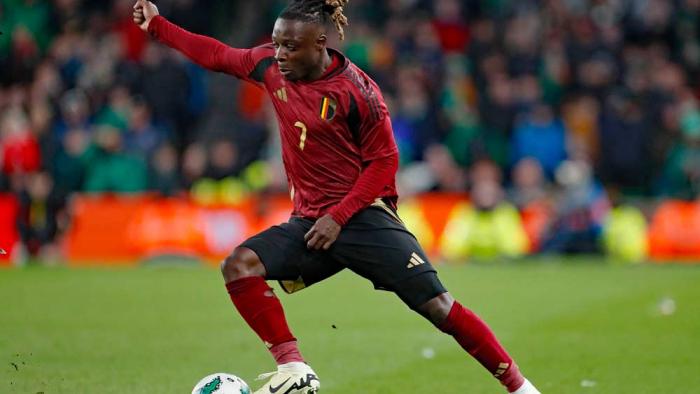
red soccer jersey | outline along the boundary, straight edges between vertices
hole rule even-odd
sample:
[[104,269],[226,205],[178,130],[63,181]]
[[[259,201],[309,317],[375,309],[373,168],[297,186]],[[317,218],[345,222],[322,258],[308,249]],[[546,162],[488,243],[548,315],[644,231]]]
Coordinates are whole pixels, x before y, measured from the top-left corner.
[[[336,64],[319,79],[311,82],[285,80],[274,58],[275,48],[270,44],[248,49],[231,48],[215,40],[187,32],[161,17],[156,17],[150,23],[149,32],[171,47],[176,48],[198,63],[210,69],[227,73],[262,86],[271,97],[280,127],[282,154],[294,205],[293,215],[316,218],[333,211],[353,190],[364,168],[372,161],[398,155],[388,112],[378,86],[362,71],[339,52],[328,49]],[[395,202],[397,195],[393,172],[378,193],[362,202],[365,207],[378,197],[387,198]],[[350,215],[361,209],[356,202],[347,204],[354,207]]]

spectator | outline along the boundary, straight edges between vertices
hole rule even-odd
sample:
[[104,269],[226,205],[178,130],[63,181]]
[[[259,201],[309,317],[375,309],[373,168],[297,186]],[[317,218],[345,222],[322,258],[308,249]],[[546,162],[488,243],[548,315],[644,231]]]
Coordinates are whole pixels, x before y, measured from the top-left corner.
[[485,142],[485,150],[490,153],[492,158],[502,165],[507,164],[507,153],[499,152],[498,148],[508,145],[516,114],[514,84],[508,75],[504,73],[497,73],[492,70],[503,68],[505,59],[499,54],[494,54],[484,60],[482,67],[485,68],[484,73],[489,73],[485,91],[480,98],[479,112],[481,117],[484,130]]
[[419,68],[406,66],[399,70],[398,97],[395,110],[392,119],[396,141],[399,147],[401,163],[406,164],[423,159],[423,151],[425,147],[430,145],[438,137],[435,135],[437,118],[426,87],[423,73]]
[[600,239],[605,219],[608,213],[610,205],[605,191],[599,183],[594,179],[591,164],[583,157],[574,157],[573,159],[565,162],[557,169],[556,176],[557,183],[562,187],[561,195],[556,199],[555,218],[543,242],[542,251],[546,253],[591,253],[600,252]]
[[616,190],[610,190],[612,204],[614,205],[605,221],[602,239],[605,253],[612,259],[616,261],[628,263],[639,263],[646,259],[649,248],[647,237],[647,221],[640,209],[630,204],[625,204],[622,200],[622,195]]
[[178,173],[178,169],[177,152],[173,146],[169,144],[162,144],[155,149],[150,165],[149,189],[153,190],[162,196],[175,196],[181,189],[180,177]]
[[434,3],[434,16],[433,25],[439,38],[443,51],[447,53],[463,51],[468,45],[470,37],[470,33],[469,28],[465,21],[462,8],[462,2],[455,0],[436,0]]
[[555,170],[566,157],[566,133],[562,121],[554,115],[552,108],[544,104],[539,104],[530,112],[516,128],[514,132],[512,146],[512,162],[516,163],[526,157],[532,157],[539,161],[548,177],[552,177]]
[[425,158],[426,163],[432,174],[435,183],[431,189],[450,192],[464,192],[467,184],[465,171],[457,165],[450,152],[445,146],[436,144],[431,146],[426,149]]
[[60,113],[55,122],[53,133],[56,138],[60,140],[64,137],[67,132],[72,131],[79,131],[86,132],[91,128],[91,123],[89,118],[90,112],[88,98],[82,90],[76,89],[68,91],[63,94],[59,102],[60,108]]
[[144,58],[144,68],[141,81],[139,85],[140,91],[153,110],[153,114],[158,122],[164,124],[166,128],[174,132],[173,138],[176,148],[180,151],[184,150],[185,144],[193,139],[188,128],[191,120],[188,111],[188,89],[189,81],[187,71],[173,53],[151,41],[147,46]]
[[698,198],[700,194],[700,111],[694,100],[681,105],[679,119],[682,134],[669,153],[663,173],[663,192],[669,196],[691,200]]
[[28,252],[32,256],[51,254],[55,253],[52,248],[58,230],[57,217],[62,206],[60,200],[53,191],[53,182],[49,174],[42,172],[32,174],[25,178],[25,185],[19,194],[20,210],[18,224],[20,236]]
[[528,248],[528,241],[517,210],[503,199],[503,191],[499,184],[485,179],[475,184],[472,189],[472,204],[464,203],[454,208],[449,218],[440,243],[441,254],[447,261],[463,261],[468,258],[479,260],[486,260],[498,257],[518,257],[524,255]]
[[25,174],[34,172],[39,170],[41,163],[40,150],[39,145],[30,128],[30,125],[25,113],[19,108],[14,108],[5,112],[0,125],[0,140],[2,143],[0,157],[2,157],[2,172],[9,177],[19,177]]
[[553,203],[551,195],[554,191],[547,181],[541,165],[535,158],[525,158],[517,163],[513,170],[511,187],[509,191],[509,199],[520,211],[524,229],[529,239],[529,252],[535,252],[539,251],[546,230],[550,224],[553,214]]
[[225,139],[220,139],[212,143],[210,149],[210,155],[209,165],[205,173],[205,177],[214,179],[215,180],[221,180],[230,176],[239,176],[241,169],[239,159],[239,153],[236,144],[232,141]]
[[618,185],[626,189],[628,193],[644,194],[644,185],[649,185],[651,177],[650,161],[646,159],[651,156],[651,137],[650,121],[643,111],[641,104],[629,98],[613,95],[607,101],[600,120],[600,133],[601,153],[599,165],[601,178],[604,182]]
[[567,136],[575,146],[585,151],[593,160],[597,160],[600,156],[600,135],[599,130],[600,114],[600,106],[597,100],[591,96],[586,95],[580,96],[573,96],[562,105],[562,117],[568,134]]
[[196,181],[192,188],[192,192],[195,199],[199,202],[205,204],[219,204],[223,203],[238,204],[246,197],[250,190],[244,179],[238,154],[238,148],[232,141],[224,139],[220,139],[211,144],[209,156],[210,156],[209,164],[204,174],[204,178]]
[[120,130],[110,125],[100,125],[95,132],[95,138],[93,144],[89,146],[83,154],[83,159],[85,163],[86,172],[84,188],[85,192],[109,192],[130,193],[141,192],[147,190],[147,168],[143,159],[126,154],[123,150],[123,138]]
[[511,202],[520,209],[524,209],[532,204],[540,203],[546,200],[549,193],[547,182],[541,164],[535,158],[527,157],[517,162],[513,170],[512,185],[508,194]]
[[53,158],[52,173],[54,180],[54,186],[57,193],[65,197],[82,189],[86,169],[82,156],[86,149],[89,143],[89,137],[86,131],[78,129],[72,129],[66,133],[56,154]]
[[205,147],[199,143],[193,143],[187,147],[183,155],[181,172],[182,176],[182,185],[186,190],[191,190],[197,180],[204,176],[208,165],[208,159]]
[[3,26],[3,36],[9,36],[4,40],[9,40],[9,43],[0,41],[0,45],[10,45],[7,49],[3,51],[2,56],[9,55],[9,60],[3,70],[3,77],[14,83],[27,83],[31,81],[35,67],[40,63],[43,54],[51,41],[53,32],[50,20],[51,7],[48,2],[31,0],[19,0],[11,3],[5,1],[0,10],[0,21],[4,21]]
[[152,117],[151,110],[147,103],[141,100],[136,100],[133,104],[130,110],[127,129],[124,139],[124,145],[125,151],[135,156],[143,157],[150,161],[153,157],[154,153],[165,143],[167,139],[165,131],[158,127],[154,122]]

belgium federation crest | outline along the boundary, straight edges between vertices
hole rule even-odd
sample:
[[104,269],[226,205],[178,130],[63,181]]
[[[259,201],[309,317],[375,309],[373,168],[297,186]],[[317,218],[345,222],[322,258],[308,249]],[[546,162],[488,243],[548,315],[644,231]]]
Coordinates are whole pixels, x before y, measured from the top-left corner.
[[321,102],[320,113],[320,117],[324,120],[328,121],[332,120],[336,113],[337,106],[337,102],[332,99],[324,96]]

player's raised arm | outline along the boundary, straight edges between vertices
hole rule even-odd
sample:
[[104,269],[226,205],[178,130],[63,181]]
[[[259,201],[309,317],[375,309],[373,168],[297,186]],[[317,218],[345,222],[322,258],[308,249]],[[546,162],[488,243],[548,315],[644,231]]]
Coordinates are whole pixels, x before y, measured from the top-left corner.
[[159,15],[158,7],[150,1],[138,0],[134,5],[133,17],[134,23],[136,23],[144,32],[148,32],[148,27],[151,21],[155,16]]
[[145,0],[137,0],[133,8],[133,21],[144,31],[165,44],[179,51],[196,63],[210,70],[224,72],[242,79],[248,79],[251,72],[255,67],[253,49],[239,49],[230,47],[213,38],[189,32],[170,22],[159,14],[158,8],[152,2]]

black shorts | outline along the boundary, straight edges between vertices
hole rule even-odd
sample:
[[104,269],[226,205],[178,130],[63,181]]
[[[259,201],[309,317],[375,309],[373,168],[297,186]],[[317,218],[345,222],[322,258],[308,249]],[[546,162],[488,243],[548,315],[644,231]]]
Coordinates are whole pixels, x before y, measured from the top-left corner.
[[323,280],[347,268],[372,282],[375,288],[395,292],[410,308],[414,309],[446,291],[438,279],[436,273],[416,239],[405,227],[393,210],[386,206],[371,206],[357,213],[342,229],[337,239],[328,251],[308,249],[304,237],[315,221],[294,216],[286,223],[269,228],[245,241],[240,246],[254,250],[267,270],[266,279],[279,281],[283,289],[290,294]]

